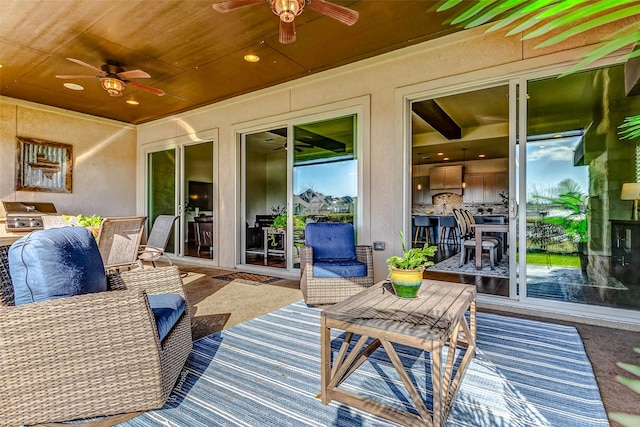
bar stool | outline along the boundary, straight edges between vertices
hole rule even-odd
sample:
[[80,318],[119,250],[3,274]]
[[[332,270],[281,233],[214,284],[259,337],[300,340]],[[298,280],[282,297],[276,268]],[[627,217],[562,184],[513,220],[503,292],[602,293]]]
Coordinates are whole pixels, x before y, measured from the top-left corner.
[[457,230],[457,226],[455,218],[452,216],[441,216],[440,219],[440,225],[441,227],[439,244],[441,245],[445,243],[451,243],[455,245],[459,245],[459,238]]
[[[416,245],[420,242],[421,243],[426,243],[431,244],[434,240],[433,225],[430,218],[425,216],[415,216],[414,219],[415,232],[414,241],[414,245]],[[425,235],[424,239],[421,239],[424,231]]]

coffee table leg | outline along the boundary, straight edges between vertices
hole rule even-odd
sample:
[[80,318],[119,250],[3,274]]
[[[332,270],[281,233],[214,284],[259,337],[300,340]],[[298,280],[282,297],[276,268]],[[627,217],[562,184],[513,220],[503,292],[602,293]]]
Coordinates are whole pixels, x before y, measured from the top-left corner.
[[441,383],[442,385],[441,367],[442,369],[442,348],[440,344],[435,342],[431,351],[432,369],[432,382],[433,404],[433,409],[432,413],[433,419],[433,427],[439,427],[441,424],[441,417],[443,405]]

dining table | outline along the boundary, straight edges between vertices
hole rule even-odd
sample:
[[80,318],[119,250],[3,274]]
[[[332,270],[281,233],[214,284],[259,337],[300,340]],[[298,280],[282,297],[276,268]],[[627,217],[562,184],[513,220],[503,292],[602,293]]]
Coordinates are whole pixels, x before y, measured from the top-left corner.
[[509,230],[509,224],[483,223],[470,224],[475,232],[475,265],[477,270],[482,270],[482,234],[490,232],[502,232],[507,233]]

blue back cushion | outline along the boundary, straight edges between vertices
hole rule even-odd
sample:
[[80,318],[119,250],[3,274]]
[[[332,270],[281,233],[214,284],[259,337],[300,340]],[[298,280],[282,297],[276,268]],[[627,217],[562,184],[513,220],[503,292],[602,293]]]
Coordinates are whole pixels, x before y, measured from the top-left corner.
[[17,305],[83,294],[106,291],[107,283],[103,262],[93,234],[84,227],[64,227],[33,232],[13,243],[9,250],[9,269],[14,290],[16,306]]
[[354,230],[352,224],[338,223],[311,223],[306,225],[305,232],[305,237],[306,245],[313,247],[313,260],[355,260],[356,258]]
[[186,306],[186,301],[180,295],[174,294],[153,294],[148,296],[149,305],[154,315],[160,341],[164,340],[185,310]]

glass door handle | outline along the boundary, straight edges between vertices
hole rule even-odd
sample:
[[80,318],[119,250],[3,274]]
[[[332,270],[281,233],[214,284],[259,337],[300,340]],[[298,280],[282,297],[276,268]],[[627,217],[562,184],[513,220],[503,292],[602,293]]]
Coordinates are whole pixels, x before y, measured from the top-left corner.
[[509,198],[509,217],[511,220],[515,220],[517,216],[518,209],[518,205],[517,201],[513,198]]

